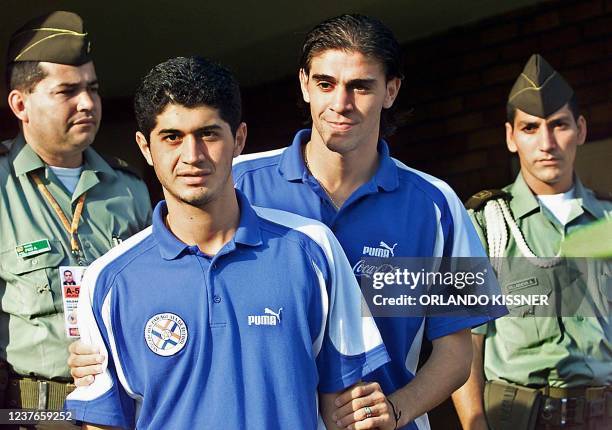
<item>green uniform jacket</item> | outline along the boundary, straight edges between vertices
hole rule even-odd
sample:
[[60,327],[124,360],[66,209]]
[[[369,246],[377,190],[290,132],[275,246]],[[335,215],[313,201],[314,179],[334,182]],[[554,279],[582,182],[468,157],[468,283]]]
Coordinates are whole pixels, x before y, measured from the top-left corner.
[[[504,280],[500,275],[500,284],[506,293],[514,287],[531,289],[526,294],[546,294],[566,288],[583,291],[591,291],[591,296],[587,301],[582,293],[580,306],[594,306],[596,310],[589,310],[590,314],[598,317],[563,316],[555,317],[535,317],[533,306],[520,313],[524,317],[503,317],[473,330],[475,334],[486,334],[485,343],[484,363],[486,379],[497,379],[528,386],[541,386],[548,385],[557,387],[598,386],[612,384],[612,328],[610,322],[611,279],[610,265],[603,262],[596,262],[596,267],[588,272],[587,279],[577,278],[568,265],[580,263],[575,260],[559,267],[541,268],[531,264],[518,270],[511,270]],[[573,205],[568,222],[564,227],[546,208],[542,208],[520,174],[515,182],[503,189],[512,196],[508,204],[515,220],[531,250],[539,257],[552,257],[558,254],[561,243],[566,235],[598,219],[612,217],[612,202],[600,200],[576,178]],[[482,207],[476,212],[468,211],[486,249],[486,224]],[[510,232],[505,257],[522,257]],[[507,264],[522,264],[526,259],[506,259]]]
[[[71,341],[65,333],[62,295],[58,267],[79,264],[71,252],[69,236],[55,212],[38,189],[29,172],[36,172],[70,221],[79,196],[87,192],[85,203],[78,229],[78,237],[86,262],[90,263],[108,251],[112,246],[145,228],[150,223],[151,207],[148,192],[144,183],[132,174],[114,169],[91,148],[85,149],[83,171],[72,196],[21,136],[3,143],[10,151],[0,157],[0,290],[1,300],[0,325],[0,358],[8,361],[16,373],[47,378],[70,377],[66,361],[68,356],[67,347]],[[48,238],[51,251],[29,257],[19,257],[16,251],[17,246]]]

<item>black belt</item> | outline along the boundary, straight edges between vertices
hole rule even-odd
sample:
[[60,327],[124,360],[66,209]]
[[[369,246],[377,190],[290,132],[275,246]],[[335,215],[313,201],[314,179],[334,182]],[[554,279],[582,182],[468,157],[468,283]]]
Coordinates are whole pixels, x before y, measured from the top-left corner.
[[612,387],[589,387],[567,388],[569,389],[550,387],[545,387],[538,390],[543,393],[542,400],[538,416],[538,424],[559,427],[584,424],[593,420],[606,418],[612,416]]

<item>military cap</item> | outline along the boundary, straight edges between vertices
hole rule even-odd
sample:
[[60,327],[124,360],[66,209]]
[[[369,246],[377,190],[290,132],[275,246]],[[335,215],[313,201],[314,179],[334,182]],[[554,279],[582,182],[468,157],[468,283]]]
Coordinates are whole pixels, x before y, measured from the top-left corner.
[[63,11],[55,11],[29,21],[11,36],[7,54],[7,63],[26,61],[41,61],[78,66],[90,61],[91,47],[87,32],[85,31],[82,19],[75,13]]
[[530,58],[513,86],[508,98],[508,105],[532,115],[545,118],[558,110],[571,100],[574,93],[573,89],[557,71],[539,54],[534,54]]

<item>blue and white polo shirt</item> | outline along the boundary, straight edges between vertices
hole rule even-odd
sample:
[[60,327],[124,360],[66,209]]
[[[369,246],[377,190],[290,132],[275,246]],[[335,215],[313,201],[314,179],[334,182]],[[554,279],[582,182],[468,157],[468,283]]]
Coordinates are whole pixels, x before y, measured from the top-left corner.
[[[387,143],[379,141],[380,164],[374,176],[353,193],[340,209],[336,210],[326,193],[305,167],[301,148],[310,138],[311,130],[301,130],[296,135],[291,146],[277,150],[240,156],[234,162],[233,176],[238,189],[245,193],[254,205],[290,211],[322,222],[330,228],[342,246],[357,278],[373,273],[377,267],[368,267],[363,257],[486,257],[485,251],[461,202],[449,186],[439,179],[411,168],[390,157]],[[432,340],[468,328],[479,325],[490,319],[486,317],[449,317],[409,318],[388,317],[375,319],[390,357],[391,361],[364,379],[378,381],[386,394],[392,393],[412,380],[416,373],[423,335]],[[430,428],[425,414],[405,428],[416,429]]]
[[76,419],[93,424],[152,429],[183,428],[279,428],[314,429],[323,425],[317,413],[317,392],[337,392],[349,386],[389,360],[372,317],[362,317],[362,295],[338,242],[325,226],[297,215],[271,209],[252,208],[245,197],[237,191],[241,212],[239,226],[233,239],[212,258],[178,240],[165,226],[166,205],[163,201],[155,208],[152,226],[124,242],[93,263],[85,273],[78,312],[79,330],[85,342],[99,345],[109,359],[107,369],[91,386],[77,389],[67,399],[66,408],[75,412]]

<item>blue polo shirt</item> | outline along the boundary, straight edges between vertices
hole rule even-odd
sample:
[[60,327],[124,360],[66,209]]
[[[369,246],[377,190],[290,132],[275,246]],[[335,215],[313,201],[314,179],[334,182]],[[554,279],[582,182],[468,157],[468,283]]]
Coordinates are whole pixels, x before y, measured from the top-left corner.
[[[486,257],[485,252],[463,205],[451,188],[441,180],[406,166],[391,157],[386,142],[379,141],[379,166],[374,176],[351,195],[339,210],[335,209],[326,193],[304,165],[301,146],[310,140],[311,130],[301,130],[296,135],[291,146],[277,150],[241,156],[235,160],[233,174],[237,188],[247,195],[252,204],[289,211],[321,221],[331,229],[342,246],[358,279],[377,269],[368,266],[364,257]],[[404,386],[415,377],[423,335],[431,340],[487,322],[488,317],[440,317],[410,318],[386,317],[375,319],[390,357],[391,361],[364,379],[379,381],[385,393],[389,394]],[[428,428],[427,416],[422,416],[406,428]]]
[[362,297],[347,260],[333,235],[320,223],[278,210],[252,208],[239,191],[240,221],[234,237],[214,256],[208,256],[177,239],[165,226],[166,205],[163,201],[155,208],[152,226],[119,245],[89,266],[83,281],[78,312],[79,328],[83,341],[98,345],[109,358],[107,369],[91,386],[77,389],[67,399],[66,408],[75,412],[76,419],[93,424],[152,429],[183,428],[281,428],[314,429],[322,425],[317,410],[317,391],[334,392],[344,389],[386,362],[388,358],[373,319],[361,315]]

